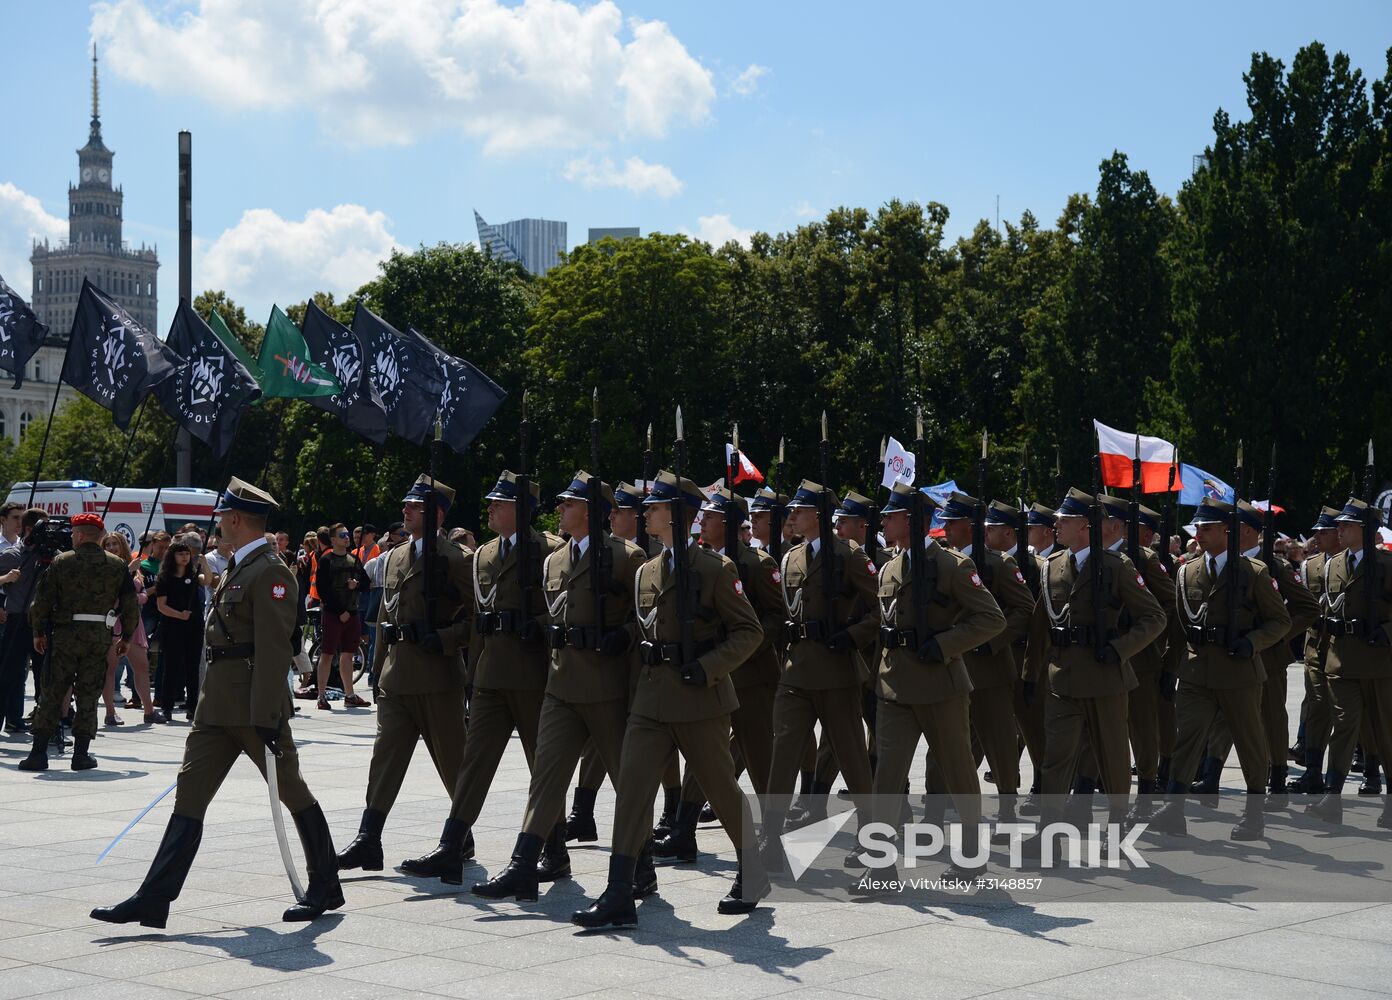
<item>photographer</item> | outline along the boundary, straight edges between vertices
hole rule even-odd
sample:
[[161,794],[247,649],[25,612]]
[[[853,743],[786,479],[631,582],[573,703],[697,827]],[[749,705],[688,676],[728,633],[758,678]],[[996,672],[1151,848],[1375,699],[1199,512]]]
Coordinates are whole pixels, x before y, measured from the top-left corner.
[[[28,729],[23,722],[24,688],[32,657],[32,635],[27,618],[27,612],[37,586],[41,562],[52,558],[53,552],[43,556],[38,547],[30,544],[35,526],[47,520],[47,512],[40,508],[29,508],[20,517],[19,534],[23,544],[0,551],[0,574],[17,573],[14,583],[6,587],[3,610],[4,636],[0,643],[0,708],[4,712],[6,731],[12,735],[24,732]],[[38,658],[33,658],[35,675],[38,671]]]

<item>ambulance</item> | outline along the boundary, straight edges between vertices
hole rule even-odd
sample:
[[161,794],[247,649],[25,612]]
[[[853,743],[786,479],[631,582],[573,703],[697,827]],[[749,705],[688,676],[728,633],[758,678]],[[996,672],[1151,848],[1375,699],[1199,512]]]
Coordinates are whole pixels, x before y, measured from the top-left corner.
[[[88,480],[41,481],[33,489],[33,505],[53,515],[69,517],[80,512],[105,512],[104,520],[108,530],[118,532],[124,536],[133,553],[137,551],[137,540],[145,530],[173,532],[187,523],[207,526],[218,498],[218,492],[201,488],[167,487],[160,489],[156,508],[156,490],[152,488],[114,488]],[[6,500],[28,506],[32,482],[27,481],[14,483]]]

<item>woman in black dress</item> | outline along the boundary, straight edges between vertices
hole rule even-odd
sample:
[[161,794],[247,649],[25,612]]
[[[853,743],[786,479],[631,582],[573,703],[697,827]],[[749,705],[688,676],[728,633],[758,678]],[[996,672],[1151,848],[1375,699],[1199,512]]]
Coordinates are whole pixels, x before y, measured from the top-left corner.
[[156,583],[157,607],[160,617],[161,659],[162,666],[159,697],[166,719],[173,722],[173,706],[180,697],[184,698],[186,717],[191,722],[197,703],[199,688],[199,669],[204,628],[200,588],[203,582],[192,549],[182,541],[169,545]]

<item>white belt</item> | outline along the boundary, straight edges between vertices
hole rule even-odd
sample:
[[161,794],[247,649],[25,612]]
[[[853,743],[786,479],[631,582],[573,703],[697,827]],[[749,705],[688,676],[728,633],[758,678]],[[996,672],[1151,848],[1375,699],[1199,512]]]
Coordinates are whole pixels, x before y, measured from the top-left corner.
[[102,623],[109,627],[115,624],[116,615],[113,611],[103,615],[75,613],[71,615],[71,621],[76,622]]

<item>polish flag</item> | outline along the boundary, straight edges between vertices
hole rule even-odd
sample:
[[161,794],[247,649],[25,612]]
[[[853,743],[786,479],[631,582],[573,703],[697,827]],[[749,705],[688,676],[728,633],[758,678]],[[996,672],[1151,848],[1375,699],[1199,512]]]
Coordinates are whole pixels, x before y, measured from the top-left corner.
[[[730,485],[748,481],[763,484],[764,476],[751,461],[746,453],[742,451],[739,454],[739,467]],[[725,458],[727,469],[734,449],[734,445],[728,442],[725,446]]]
[[[1138,442],[1143,493],[1163,493],[1170,489],[1169,471],[1176,461],[1175,445],[1163,439],[1120,431],[1093,420],[1098,439],[1103,486],[1130,489],[1133,485],[1132,459],[1137,455]],[[1182,487],[1179,467],[1175,467],[1174,491]]]

